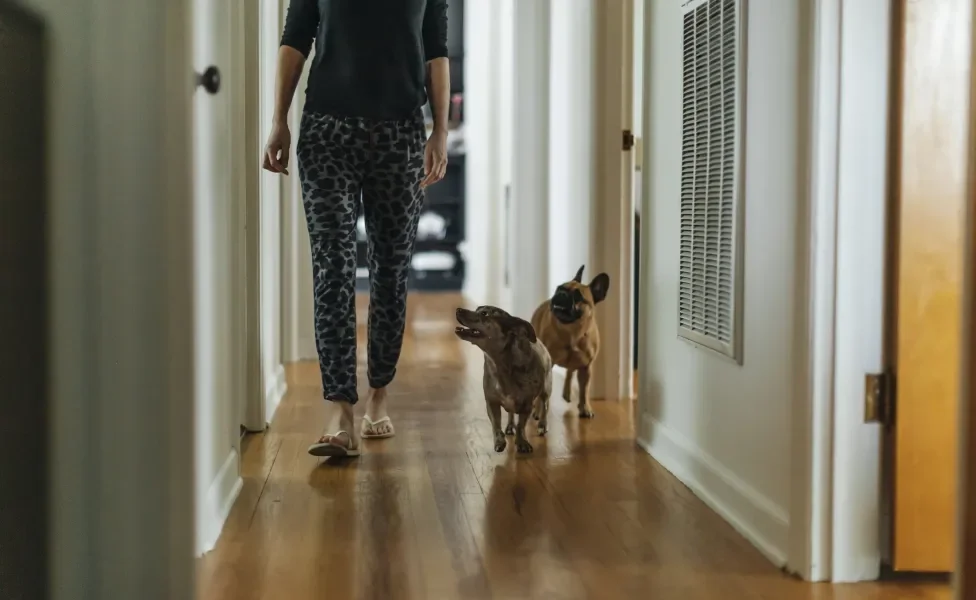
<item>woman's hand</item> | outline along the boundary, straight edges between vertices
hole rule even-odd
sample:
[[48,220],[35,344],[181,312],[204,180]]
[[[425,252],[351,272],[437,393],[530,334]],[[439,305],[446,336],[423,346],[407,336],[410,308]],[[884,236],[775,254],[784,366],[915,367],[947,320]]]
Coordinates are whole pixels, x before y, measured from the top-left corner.
[[442,180],[446,173],[447,157],[447,134],[446,130],[436,128],[428,139],[426,144],[424,166],[426,176],[421,183],[421,189]]
[[262,167],[270,172],[288,175],[289,152],[291,145],[291,140],[290,131],[287,123],[281,122],[276,122],[273,126],[266,146],[264,152]]

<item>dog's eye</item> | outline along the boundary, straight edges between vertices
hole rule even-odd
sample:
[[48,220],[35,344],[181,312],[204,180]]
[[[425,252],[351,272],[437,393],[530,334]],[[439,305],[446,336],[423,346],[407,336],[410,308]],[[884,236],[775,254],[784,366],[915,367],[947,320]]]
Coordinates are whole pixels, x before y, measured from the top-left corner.
[[489,311],[483,310],[478,313],[478,314],[483,317],[488,317],[488,312]]

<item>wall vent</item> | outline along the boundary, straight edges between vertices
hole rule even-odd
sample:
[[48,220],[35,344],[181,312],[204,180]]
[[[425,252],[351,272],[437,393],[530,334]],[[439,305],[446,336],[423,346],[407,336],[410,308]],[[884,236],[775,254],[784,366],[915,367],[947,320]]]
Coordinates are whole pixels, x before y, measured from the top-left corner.
[[743,49],[742,0],[683,0],[681,187],[678,325],[680,337],[720,353],[741,363],[741,286],[742,160]]

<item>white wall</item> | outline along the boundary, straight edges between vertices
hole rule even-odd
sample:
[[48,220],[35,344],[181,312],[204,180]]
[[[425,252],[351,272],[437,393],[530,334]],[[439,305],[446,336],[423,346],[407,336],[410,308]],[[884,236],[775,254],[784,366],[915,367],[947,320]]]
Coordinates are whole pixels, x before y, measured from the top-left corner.
[[800,114],[800,92],[806,76],[801,65],[807,25],[801,17],[801,0],[752,0],[748,3],[745,137],[744,250],[744,364],[740,366],[677,339],[681,91],[681,9],[678,2],[649,3],[647,51],[645,190],[643,201],[641,276],[640,439],[647,450],[778,564],[785,564],[789,534],[791,422],[798,348],[804,346],[806,332],[798,319],[805,251],[796,240],[804,238],[806,207],[804,171],[801,167],[805,114]]
[[497,51],[500,58],[497,77],[497,106],[499,122],[499,142],[496,150],[499,163],[499,179],[503,194],[496,207],[497,218],[502,225],[496,243],[500,243],[498,277],[495,284],[503,288],[503,296],[497,305],[511,309],[511,290],[514,284],[511,271],[511,257],[506,249],[511,236],[508,215],[514,205],[511,195],[512,169],[512,155],[515,149],[514,140],[514,71],[515,65],[514,32],[514,0],[497,0],[499,7],[499,22]]
[[[579,267],[590,262],[590,236],[594,189],[595,131],[592,123],[595,100],[595,8],[593,0],[558,0],[551,3],[549,66],[549,134],[548,271],[546,293],[551,294],[555,287],[573,277]],[[594,277],[593,265],[589,264],[585,278]]]
[[[298,170],[296,149],[301,117],[305,102],[309,68],[315,52],[313,48],[297,86],[290,117],[293,144],[290,175],[285,177],[282,200],[282,255],[284,260],[282,275],[283,329],[282,333],[283,353],[282,359],[285,363],[318,358],[314,332],[314,304],[310,243],[305,216]],[[270,119],[270,115],[263,118]]]
[[[190,95],[189,41],[183,2],[137,3],[114,0],[27,0],[23,4],[37,11],[46,22],[49,94],[47,100],[50,230],[51,473],[51,598],[62,600],[99,597],[189,598],[193,596],[192,533],[192,366],[193,342],[192,280],[188,240],[192,223],[188,166]],[[169,441],[181,436],[179,446]]]
[[538,303],[548,295],[549,203],[550,96],[549,92],[550,60],[550,6],[558,1],[534,0],[530,2],[514,2],[513,49],[513,150],[509,157],[512,171],[510,207],[508,217],[509,238],[506,242],[511,282],[511,312],[528,319]]
[[502,116],[497,106],[501,98],[502,54],[499,50],[503,13],[503,3],[489,0],[466,0],[464,14],[465,68],[465,120],[464,129],[466,153],[465,174],[465,238],[464,251],[466,271],[463,293],[477,303],[497,305],[503,302],[503,292],[499,283],[504,277],[503,215],[505,187],[508,182],[503,180],[500,146],[502,142]]

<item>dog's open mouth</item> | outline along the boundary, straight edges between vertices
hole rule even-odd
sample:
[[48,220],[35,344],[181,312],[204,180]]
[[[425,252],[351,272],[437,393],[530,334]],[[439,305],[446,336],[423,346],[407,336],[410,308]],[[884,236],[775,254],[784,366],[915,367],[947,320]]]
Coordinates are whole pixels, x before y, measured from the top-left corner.
[[462,326],[455,327],[455,334],[459,337],[469,339],[480,338],[483,334],[480,330],[473,328],[466,327]]
[[552,307],[551,312],[555,318],[564,324],[569,324],[580,318],[580,312],[574,308]]

